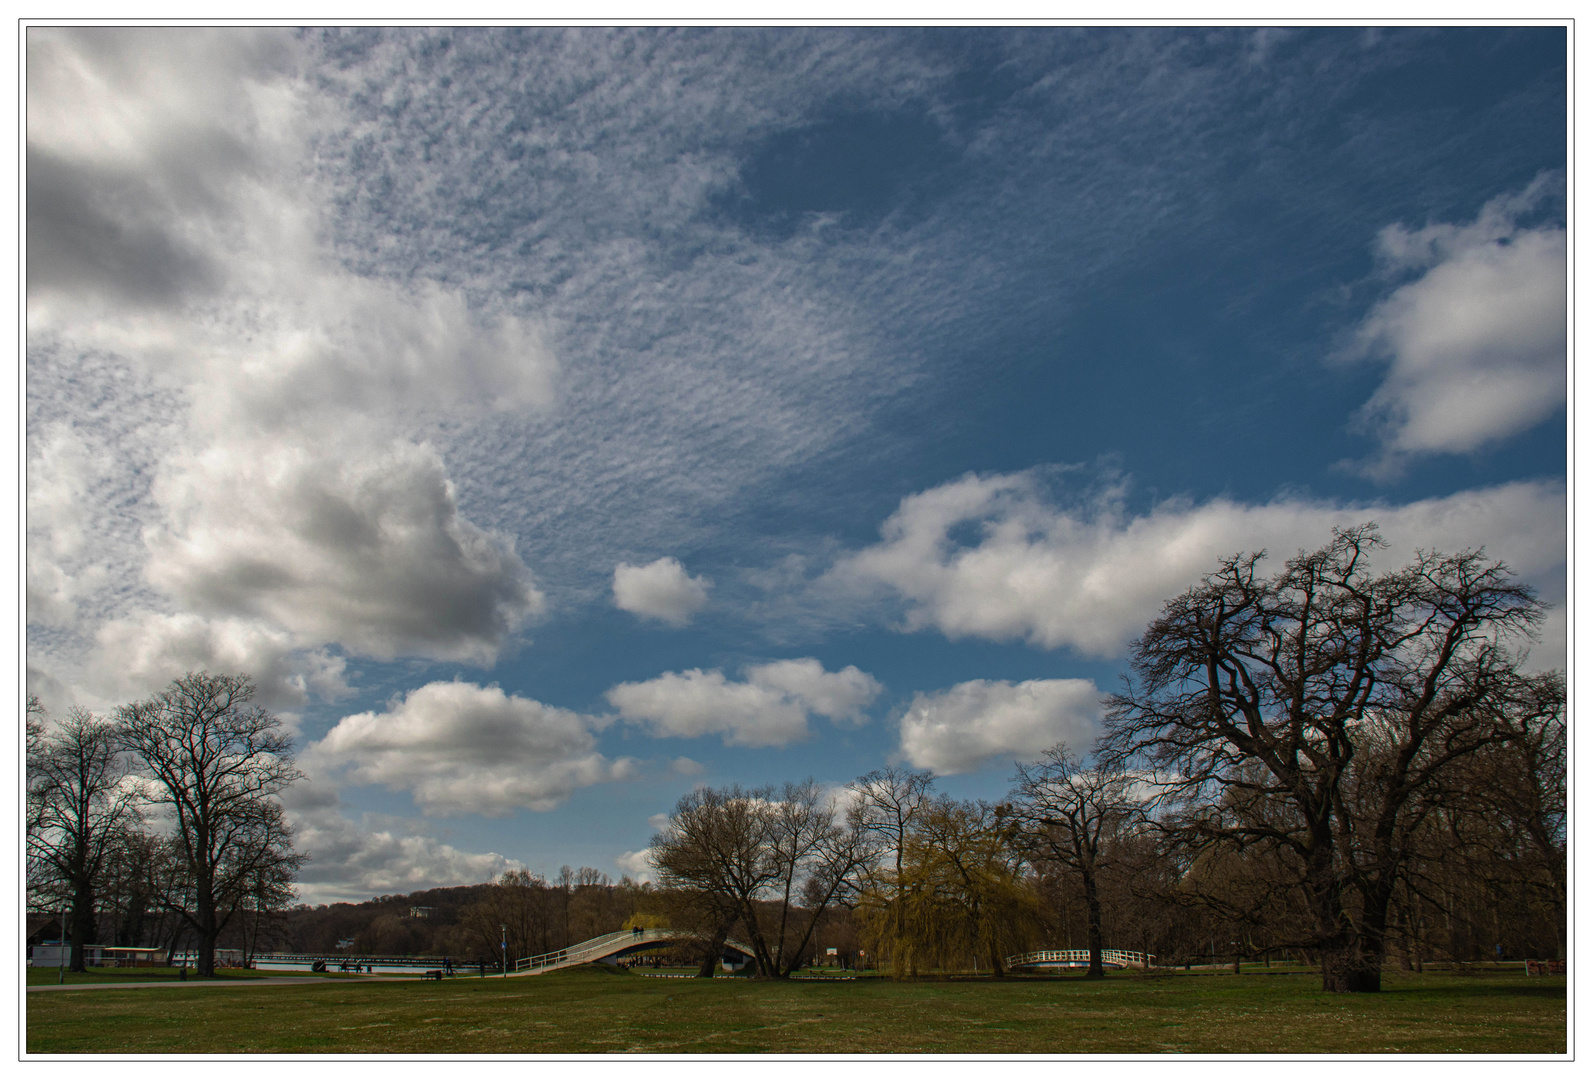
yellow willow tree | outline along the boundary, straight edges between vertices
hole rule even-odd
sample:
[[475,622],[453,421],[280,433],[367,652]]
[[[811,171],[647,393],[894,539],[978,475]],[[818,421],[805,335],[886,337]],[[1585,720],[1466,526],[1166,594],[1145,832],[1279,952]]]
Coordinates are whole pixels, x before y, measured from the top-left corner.
[[924,967],[947,969],[971,962],[973,967],[1004,975],[1004,957],[1033,945],[1040,921],[1040,900],[1032,877],[1025,873],[1026,863],[1015,822],[1007,806],[942,797],[924,805],[906,839],[901,885],[905,915],[903,926],[908,966],[915,972]]
[[888,947],[894,977],[900,979],[906,974],[910,946],[906,930],[907,902],[903,884],[905,851],[908,834],[922,808],[931,801],[932,773],[895,766],[866,774],[850,785],[854,796],[850,812],[858,827],[874,841],[875,856],[864,868],[866,917],[878,923],[879,907],[884,906],[885,921],[872,929],[876,951],[882,943]]

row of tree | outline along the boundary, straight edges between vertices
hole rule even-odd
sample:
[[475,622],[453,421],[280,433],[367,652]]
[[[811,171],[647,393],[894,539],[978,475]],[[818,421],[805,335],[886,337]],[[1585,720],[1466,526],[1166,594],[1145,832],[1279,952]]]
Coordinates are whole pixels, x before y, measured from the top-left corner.
[[[872,772],[837,793],[809,781],[764,788],[701,788],[685,795],[651,845],[657,888],[567,869],[555,883],[519,872],[478,888],[424,944],[449,953],[523,956],[560,948],[636,920],[675,927],[707,975],[731,938],[749,947],[760,976],[785,978],[822,946],[867,953],[899,975],[968,967],[1000,974],[1006,957],[1036,947],[1087,945],[1094,977],[1107,940],[1173,961],[1290,955],[1318,962],[1328,991],[1376,991],[1390,956],[1415,969],[1435,959],[1563,954],[1566,919],[1566,728],[1564,676],[1524,671],[1520,646],[1544,614],[1533,593],[1479,553],[1419,553],[1410,565],[1378,573],[1367,564],[1383,544],[1367,525],[1262,576],[1260,555],[1237,556],[1171,603],[1133,645],[1131,676],[1109,701],[1103,739],[1079,754],[1062,745],[1018,768],[1005,801],[961,801],[934,794],[932,775],[896,768]],[[254,941],[286,902],[299,863],[276,795],[298,776],[278,721],[252,704],[248,678],[196,674],[106,720],[75,712],[47,730],[29,706],[29,884],[38,900],[71,907],[74,968],[107,910],[119,944],[161,933],[194,935],[207,973],[224,930]],[[420,951],[427,934],[396,910],[362,927],[364,953]]]
[[706,971],[731,934],[749,945],[763,977],[788,976],[834,908],[843,908],[898,974],[970,961],[1000,975],[1003,957],[1080,919],[1097,978],[1109,923],[1121,943],[1174,957],[1295,953],[1317,962],[1329,992],[1376,991],[1391,953],[1415,968],[1434,955],[1471,958],[1481,947],[1563,955],[1566,914],[1565,686],[1561,673],[1525,673],[1518,644],[1542,619],[1542,606],[1529,589],[1479,553],[1421,553],[1405,568],[1375,573],[1367,563],[1382,544],[1373,526],[1337,532],[1326,548],[1297,556],[1271,578],[1260,575],[1261,554],[1235,557],[1167,607],[1133,646],[1132,677],[1109,699],[1105,735],[1082,760],[1063,745],[1017,771],[1010,799],[997,804],[932,797],[930,775],[895,769],[868,774],[834,797],[810,782],[781,788],[698,790],[683,798],[651,847],[677,926],[695,931]]
[[121,708],[113,718],[98,717],[78,708],[51,724],[35,698],[28,701],[26,822],[27,868],[31,907],[66,912],[72,970],[84,970],[86,947],[109,921],[115,944],[139,945],[156,937],[173,946],[186,931],[195,940],[200,974],[213,975],[216,943],[229,925],[258,930],[265,915],[292,901],[292,879],[305,857],[295,851],[278,794],[301,775],[294,767],[291,742],[277,718],[252,703],[255,688],[247,676],[188,674],[154,697]]

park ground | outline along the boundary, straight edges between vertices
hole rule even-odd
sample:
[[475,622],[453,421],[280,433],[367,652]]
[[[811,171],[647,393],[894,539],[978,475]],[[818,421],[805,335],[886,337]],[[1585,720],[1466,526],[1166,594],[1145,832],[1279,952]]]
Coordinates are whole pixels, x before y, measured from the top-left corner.
[[30,992],[26,1004],[28,1054],[316,1054],[835,1053],[962,1054],[1178,1053],[1557,1054],[1566,1052],[1566,977],[1529,977],[1516,971],[1388,973],[1380,995],[1325,994],[1313,973],[1143,976],[1123,973],[1095,983],[1078,977],[894,982],[885,979],[761,982],[738,978],[666,979],[580,968],[531,978],[468,978],[444,981],[325,979],[310,984]]

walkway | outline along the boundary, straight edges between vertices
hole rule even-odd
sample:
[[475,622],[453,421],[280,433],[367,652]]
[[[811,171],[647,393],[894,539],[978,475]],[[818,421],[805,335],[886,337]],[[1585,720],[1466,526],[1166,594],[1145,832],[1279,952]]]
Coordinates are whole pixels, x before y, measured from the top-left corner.
[[[533,975],[581,964],[611,960],[628,954],[647,950],[688,937],[685,933],[666,928],[645,928],[640,932],[625,930],[600,936],[562,950],[525,958],[517,961],[515,975]],[[743,963],[753,960],[751,949],[737,942],[727,941],[724,947],[725,959],[735,957]]]
[[[157,981],[124,982],[110,981],[94,983],[31,985],[26,988],[28,992],[97,990],[106,989],[205,987],[241,987],[273,985],[298,985],[316,983],[334,983],[347,981],[308,976],[299,977],[287,976],[241,979],[206,979],[194,978],[187,980],[169,979]],[[397,977],[383,976],[361,981],[400,981]]]

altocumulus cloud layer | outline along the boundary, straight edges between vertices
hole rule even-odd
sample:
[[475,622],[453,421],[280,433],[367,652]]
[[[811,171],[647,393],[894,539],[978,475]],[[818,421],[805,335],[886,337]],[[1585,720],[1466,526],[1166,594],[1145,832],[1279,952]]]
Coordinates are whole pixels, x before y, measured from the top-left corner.
[[[1086,744],[1100,719],[1095,681],[1162,604],[1229,553],[1266,548],[1277,562],[1344,525],[1377,520],[1395,562],[1417,547],[1488,547],[1556,605],[1531,663],[1564,661],[1565,473],[1541,434],[1564,414],[1564,152],[1525,150],[1564,92],[1521,76],[1500,101],[1454,119],[1372,92],[1411,63],[1474,65],[1463,35],[1118,31],[32,29],[27,32],[28,680],[51,706],[111,707],[191,669],[246,670],[300,734],[308,781],[289,796],[315,899],[477,880],[549,857],[644,872],[649,819],[692,783],[789,779],[810,771],[834,783],[893,759],[946,774],[990,774],[1061,739]],[[1263,413],[1287,413],[1308,450],[1273,472],[1274,443],[1178,469]],[[1227,319],[1260,327],[1257,363],[1225,368]],[[1226,282],[1228,292],[1165,306],[1165,276]],[[550,855],[534,845],[598,831],[604,851]],[[1240,388],[1228,412],[1189,399],[1194,384]],[[955,650],[972,642],[1006,665],[998,678]],[[1165,339],[1133,338],[1167,306]],[[1087,340],[1079,329],[1100,311],[1112,334]]]

